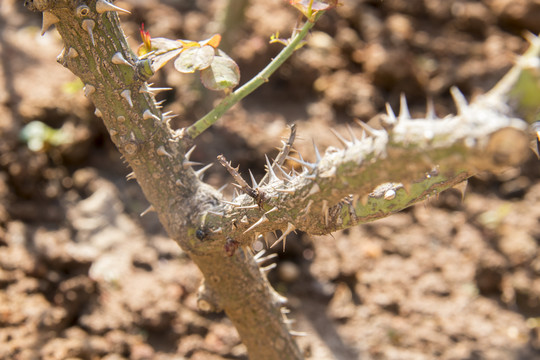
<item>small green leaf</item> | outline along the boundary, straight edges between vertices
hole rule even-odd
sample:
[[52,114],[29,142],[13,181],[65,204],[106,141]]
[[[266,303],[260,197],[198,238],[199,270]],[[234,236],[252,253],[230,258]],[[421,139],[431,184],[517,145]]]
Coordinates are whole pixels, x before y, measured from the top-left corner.
[[240,71],[236,63],[230,58],[222,52],[220,51],[220,56],[216,56],[210,67],[207,68],[201,71],[201,80],[204,86],[209,89],[215,91],[221,91],[231,89],[238,85],[240,78]]
[[174,64],[175,68],[180,72],[185,73],[192,73],[198,70],[202,70],[208,68],[212,63],[214,59],[215,54],[215,50],[211,45],[206,45],[201,47],[196,46],[185,49],[175,61]]

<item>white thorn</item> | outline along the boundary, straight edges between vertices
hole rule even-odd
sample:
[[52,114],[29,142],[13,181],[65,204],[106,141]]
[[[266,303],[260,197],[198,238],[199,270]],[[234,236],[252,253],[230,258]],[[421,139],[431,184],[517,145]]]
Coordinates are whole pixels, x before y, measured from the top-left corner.
[[108,11],[115,11],[127,14],[131,14],[131,12],[125,9],[119,7],[105,0],[98,0],[96,4],[96,11],[101,14]]
[[213,163],[209,163],[209,164],[200,169],[196,171],[195,172],[196,176],[200,179],[208,169],[214,165]]
[[259,205],[255,204],[251,204],[253,205],[240,206],[236,206],[236,209],[255,209],[259,208]]
[[274,190],[281,193],[289,194],[293,194],[297,191],[295,189],[291,188],[292,189],[281,188],[277,188]]
[[344,138],[344,137],[340,135],[337,131],[332,128],[330,128],[330,130],[343,145],[348,148],[349,147],[353,144],[352,143]]
[[173,90],[173,88],[169,87],[155,88],[149,87],[151,86],[144,84],[146,85],[141,86],[141,87],[139,90],[140,93],[149,93],[155,95],[159,93],[159,92]]
[[120,94],[128,103],[131,106],[129,107],[133,107],[133,103],[131,97],[131,91],[129,90],[123,90]]
[[140,214],[140,217],[142,217],[152,211],[155,211],[154,207],[152,206],[154,205],[150,205],[149,207]]
[[385,130],[379,130],[375,129],[363,122],[359,120],[356,120],[356,121],[364,130],[367,134],[372,136],[376,137],[380,136],[381,133],[385,133]]
[[267,155],[265,153],[265,157],[267,166],[268,170],[267,168],[268,173],[270,176],[269,182],[276,181],[274,180],[278,180],[278,178],[275,173]]
[[287,180],[291,180],[293,178],[290,175],[285,172],[281,166],[279,166],[277,167]]
[[185,157],[186,160],[189,160],[192,154],[196,147],[196,145],[194,145],[186,152]]
[[136,179],[136,176],[134,172],[129,173],[126,177],[126,179],[129,180],[127,181],[132,180]]
[[316,140],[312,139],[312,143],[315,151],[316,161],[316,163],[319,163],[322,158],[318,149],[315,143],[315,141]]
[[274,207],[268,211],[267,210],[264,214],[266,215],[278,210],[278,207],[276,206]]
[[438,118],[437,117],[435,111],[434,103],[432,98],[428,98],[427,100],[426,109],[426,119],[430,120],[434,120]]
[[68,51],[67,56],[68,58],[73,59],[79,56],[78,52],[72,47],[70,47]]
[[264,267],[261,267],[260,270],[261,271],[264,273],[268,272],[273,269],[277,267],[277,263],[273,263]]
[[89,19],[86,19],[82,21],[82,28],[87,31],[93,46],[94,45],[95,47],[95,43],[93,34],[93,30],[95,26],[95,22],[94,21]]
[[184,186],[183,182],[179,179],[178,178],[175,182],[175,185],[179,187],[184,187]]
[[347,122],[346,126],[350,136],[351,136],[351,140],[353,144],[359,143],[358,142],[358,140],[355,135],[350,125]]
[[405,94],[403,93],[401,93],[400,98],[400,105],[399,120],[408,119],[412,118],[411,117],[408,107],[408,106]]
[[143,119],[146,120],[154,119],[158,121],[162,120],[156,115],[152,113],[150,109],[148,109],[143,112]]
[[286,241],[286,237],[292,232],[296,229],[294,225],[289,222],[287,225],[287,229],[283,231],[282,235],[271,245],[271,249],[273,247],[280,242],[283,241],[283,251],[285,251]]
[[462,115],[468,107],[468,103],[464,95],[463,94],[457,87],[453,86],[452,88],[451,86],[450,92],[452,96],[455,103],[457,109],[458,115]]
[[102,117],[102,112],[97,108],[96,108],[94,113],[95,115],[96,116],[100,118]]
[[314,169],[316,168],[316,164],[312,164],[308,162],[304,161],[300,159],[295,158],[288,156],[287,155],[286,159],[294,161],[298,163],[303,166],[308,167],[312,169]]
[[291,336],[304,337],[308,335],[306,332],[303,332],[290,330],[289,333]]
[[254,189],[258,188],[258,185],[250,169],[248,169],[248,173],[249,172],[252,184],[252,189]]
[[386,103],[387,118],[387,122],[390,124],[394,124],[398,121],[397,120],[396,116],[390,104],[388,103]]
[[41,35],[43,36],[46,31],[53,25],[59,22],[60,21],[58,17],[51,12],[49,11],[44,11],[43,14],[43,20],[42,24]]
[[225,215],[221,212],[217,212],[209,210],[210,211],[206,211],[210,214],[220,217],[220,218],[224,216]]
[[124,65],[131,66],[131,62],[130,64],[124,57],[121,52],[116,52],[113,56],[111,60],[112,63],[115,64],[120,65]]
[[257,256],[255,259],[258,264],[261,263],[263,263],[267,261],[275,258],[279,256],[278,255],[277,253],[273,253],[267,256],[262,257],[266,252],[265,250],[261,250],[256,256]]
[[163,120],[167,122],[174,118],[178,116],[177,114],[171,115],[172,113],[172,111],[167,111],[169,112],[163,113]]
[[183,167],[186,169],[192,166],[195,166],[202,165],[202,163],[198,162],[191,161],[187,160],[184,160],[182,163]]
[[160,146],[156,151],[159,156],[166,156],[170,158],[173,158],[173,156],[166,151],[164,147],[165,146]]
[[96,91],[96,89],[93,85],[87,84],[84,87],[84,93],[86,97],[87,97],[92,94]]
[[264,223],[269,221],[267,217],[263,213],[263,216],[256,222],[245,231],[244,232],[243,234],[245,234],[252,230],[256,227]]

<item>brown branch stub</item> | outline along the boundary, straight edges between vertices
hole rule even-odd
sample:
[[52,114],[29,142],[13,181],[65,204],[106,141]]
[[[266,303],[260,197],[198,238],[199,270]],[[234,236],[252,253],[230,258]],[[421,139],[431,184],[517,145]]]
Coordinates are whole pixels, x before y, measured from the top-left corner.
[[256,200],[259,205],[262,197],[258,190],[259,189],[254,189],[250,186],[247,183],[238,172],[239,166],[235,168],[232,167],[231,162],[228,162],[223,154],[216,156],[221,165],[225,167],[225,169],[229,172],[236,182],[244,192],[249,196]]

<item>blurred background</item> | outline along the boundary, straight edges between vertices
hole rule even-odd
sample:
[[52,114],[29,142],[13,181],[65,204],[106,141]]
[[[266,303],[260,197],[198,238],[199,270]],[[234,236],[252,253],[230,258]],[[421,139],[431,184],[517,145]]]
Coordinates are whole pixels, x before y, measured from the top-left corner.
[[[22,0],[0,1],[0,359],[248,359],[231,322],[222,314],[202,314],[196,307],[196,291],[202,275],[162,229],[154,213],[138,216],[148,205],[137,184],[124,178],[129,172],[90,102],[84,97],[80,81],[55,61],[63,46],[55,29],[40,37],[41,15],[25,10]],[[289,236],[285,253],[278,245],[277,268],[268,274],[276,290],[288,297],[295,330],[308,333],[298,341],[309,359],[531,359],[540,357],[540,163],[531,150],[531,158],[522,166],[497,175],[482,174],[471,180],[463,202],[459,191],[451,190],[394,216],[328,236],[315,237],[300,233]],[[345,134],[354,120],[375,121],[388,101],[397,112],[400,93],[406,93],[412,115],[423,116],[427,97],[434,100],[439,117],[455,111],[448,90],[454,84],[470,99],[492,87],[527,48],[523,32],[540,32],[540,2],[529,0],[444,1],[440,0],[342,0],[343,4],[322,17],[302,48],[259,90],[226,114],[217,124],[198,138],[192,161],[213,162],[220,153],[260,179],[264,172],[264,155],[275,156],[281,138],[288,135],[287,124],[297,123],[299,138],[294,147],[306,158],[313,158],[312,139],[322,148],[339,145],[328,128]],[[283,0],[124,0],[115,4],[133,12],[120,18],[133,49],[140,43],[139,29],[142,23],[153,37],[200,40],[222,33],[222,47],[239,65],[244,83],[262,69],[283,46],[268,43],[272,34],[288,37],[298,21],[298,12]],[[160,95],[166,110],[179,115],[171,122],[173,128],[185,127],[204,115],[224,95],[204,90],[197,75],[181,75],[169,64],[151,79],[158,86],[171,86],[174,90]],[[208,171],[205,180],[217,188],[232,181],[226,171],[217,165]],[[529,119],[536,117],[535,111],[519,114]]]

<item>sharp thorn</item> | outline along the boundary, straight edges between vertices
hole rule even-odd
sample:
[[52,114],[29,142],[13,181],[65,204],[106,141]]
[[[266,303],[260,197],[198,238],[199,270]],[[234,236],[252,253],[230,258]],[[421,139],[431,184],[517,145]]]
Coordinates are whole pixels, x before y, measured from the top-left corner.
[[347,122],[346,127],[347,125],[347,129],[351,138],[352,145],[353,144],[355,144],[359,142],[354,133],[350,125]]
[[154,207],[152,206],[154,205],[150,205],[149,207],[140,214],[140,217],[142,217],[152,211],[155,211]]
[[209,164],[200,169],[196,171],[195,172],[195,173],[200,180],[204,174],[208,169],[214,165],[213,163],[209,163]]
[[255,259],[258,264],[259,262],[259,258],[261,258],[266,252],[266,250],[264,249],[258,252],[258,253],[254,255],[254,261]]
[[193,145],[186,153],[184,157],[185,157],[186,160],[189,160],[196,147],[196,145]]
[[301,332],[297,331],[289,330],[289,334],[292,336],[300,337],[304,337],[308,335],[306,332]]
[[318,147],[317,147],[314,139],[312,139],[312,143],[314,148],[316,159],[316,163],[318,163],[320,162],[322,158],[318,149]]
[[265,156],[267,168],[268,173],[270,176],[269,182],[271,182],[277,180],[278,180],[278,178],[275,173],[273,169],[273,167],[269,160],[268,156],[265,153]]
[[76,50],[72,47],[70,47],[68,51],[67,56],[68,58],[73,59],[79,56],[79,54],[77,50]]
[[58,17],[51,12],[49,11],[44,11],[43,14],[43,19],[42,23],[41,36],[43,36],[48,29],[53,25],[59,22],[60,21]]
[[84,87],[84,93],[86,97],[87,97],[92,94],[96,91],[96,89],[93,85],[87,84]]
[[95,47],[95,42],[93,34],[93,30],[95,26],[95,21],[94,21],[90,19],[86,19],[82,21],[82,28],[87,31],[93,46],[94,45]]
[[259,207],[259,205],[255,204],[252,205],[240,206],[235,207],[237,208],[235,209],[258,209]]
[[357,124],[361,126],[367,134],[375,137],[379,136],[381,132],[386,132],[383,130],[377,130],[373,128],[365,123],[359,120],[356,120]]
[[121,52],[116,52],[113,56],[111,60],[112,63],[118,65],[123,65],[132,66],[132,64],[127,61],[124,57]]
[[453,86],[452,88],[451,86],[450,92],[455,103],[457,109],[458,115],[463,115],[463,114],[466,110],[468,107],[468,103],[464,95],[463,94],[457,87]]
[[286,173],[284,169],[280,166],[278,166],[277,169],[280,170],[280,171],[285,178],[290,181],[293,178],[288,174]]
[[251,179],[252,185],[252,189],[256,189],[258,186],[258,185],[250,169],[248,169],[249,174]]
[[120,94],[128,103],[130,107],[133,107],[133,103],[131,97],[131,91],[126,89],[127,90],[123,90]]
[[264,267],[260,267],[260,271],[263,271],[261,272],[266,273],[277,267],[277,263],[274,263],[270,264]]
[[466,180],[464,181],[459,183],[452,187],[452,188],[457,189],[460,193],[461,197],[461,201],[463,202],[465,194],[468,184],[468,180]]
[[400,105],[399,120],[408,119],[412,118],[411,117],[408,107],[408,106],[405,94],[403,93],[401,93],[400,98]]
[[316,168],[316,164],[312,164],[308,162],[304,161],[300,159],[295,158],[288,156],[287,155],[286,159],[294,161],[305,167],[310,167],[308,168],[314,169]]
[[397,121],[396,115],[395,114],[390,104],[388,103],[386,103],[387,121],[387,123],[391,124],[395,124]]
[[165,146],[160,146],[156,151],[159,156],[166,156],[170,158],[173,158],[173,156],[166,151],[164,147]]
[[280,242],[283,241],[283,251],[285,251],[286,243],[286,237],[292,232],[296,229],[294,225],[290,223],[287,224],[287,229],[283,231],[282,235],[271,245],[271,249],[273,247]]
[[294,194],[296,192],[295,189],[291,188],[292,189],[277,188],[274,190],[280,193],[290,194]]
[[245,234],[249,232],[258,226],[259,226],[264,223],[269,221],[265,214],[260,219],[248,228],[243,234]]
[[344,138],[344,137],[340,135],[337,131],[332,128],[330,128],[330,130],[343,145],[348,148],[349,147],[353,144],[352,143]]
[[207,210],[208,213],[219,217],[223,217],[224,215],[223,213],[219,212],[217,212],[209,210],[208,212]]
[[437,119],[436,112],[435,114],[435,109],[433,101],[433,100],[431,97],[427,99],[426,108],[426,119],[430,120],[434,120]]
[[115,11],[127,14],[131,14],[131,12],[125,9],[119,7],[105,0],[98,0],[96,4],[96,11],[100,14],[110,11]]
[[132,180],[136,179],[136,176],[134,172],[129,173],[126,177],[126,179],[129,180],[127,181]]
[[150,109],[146,109],[143,114],[143,119],[146,120],[155,119],[157,121],[161,121],[161,120],[158,116],[153,113],[152,112]]
[[182,163],[183,167],[186,169],[192,166],[195,166],[202,165],[202,163],[198,162],[191,161],[187,160],[184,160]]

